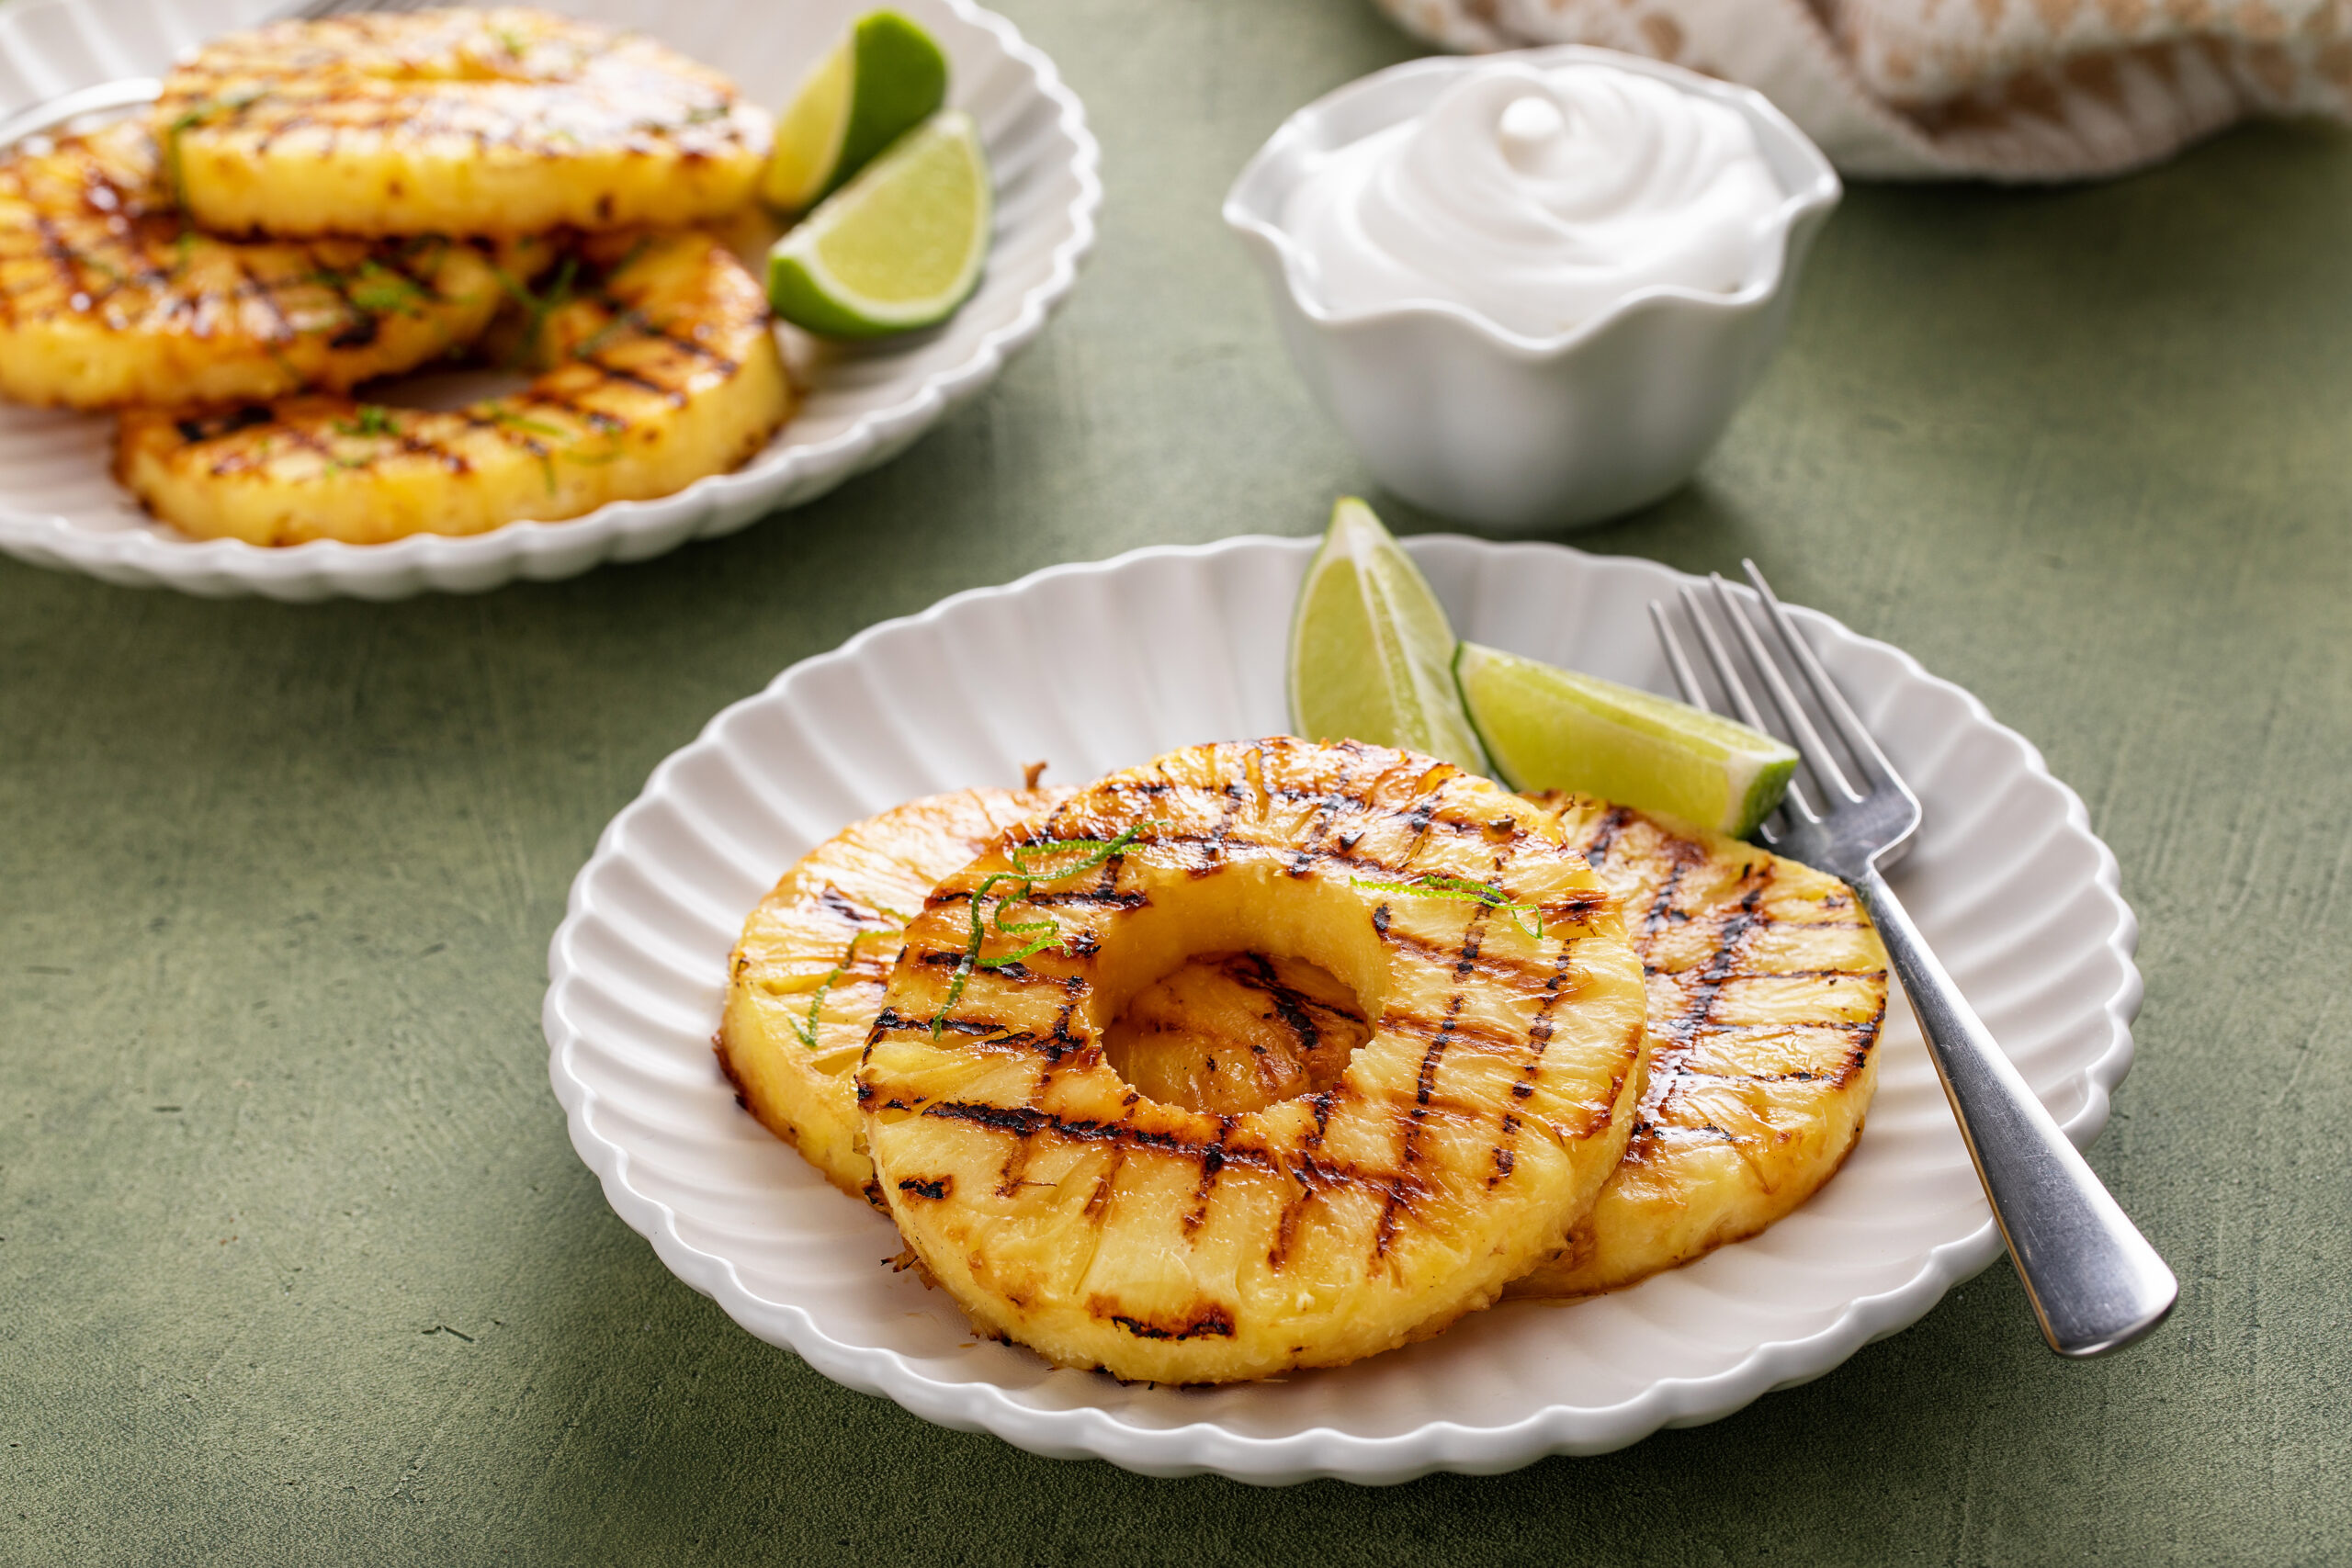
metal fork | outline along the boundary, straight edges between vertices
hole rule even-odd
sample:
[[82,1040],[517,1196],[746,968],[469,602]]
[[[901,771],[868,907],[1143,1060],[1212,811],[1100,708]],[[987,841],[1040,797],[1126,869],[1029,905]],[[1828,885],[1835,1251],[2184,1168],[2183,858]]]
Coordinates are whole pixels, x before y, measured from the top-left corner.
[[[104,82],[75,89],[0,117],[0,150],[87,115],[153,102],[162,95],[163,85],[158,78],[140,77]],[[267,21],[313,19],[362,11],[409,12],[439,0],[305,0],[300,4],[274,10],[264,19]]]
[[[1775,850],[1844,880],[1874,921],[1915,1010],[1966,1145],[2048,1342],[2061,1355],[2089,1358],[2128,1345],[2158,1325],[2177,1298],[2176,1277],[2109,1193],[2011,1063],[1935,955],[1882,873],[1920,823],[1921,807],[1837,687],[1753,561],[1743,561],[1756,601],[1752,611],[1720,575],[1711,574],[1711,593],[1688,585],[1681,590],[1684,611],[1720,686],[1745,723],[1770,730],[1717,626],[1727,626],[1782,722],[1777,728],[1800,752],[1812,786],[1797,781],[1762,835]],[[1713,706],[1664,605],[1651,602],[1651,617],[1678,683],[1690,704]],[[1849,768],[1827,744],[1793,685],[1800,679],[1842,743]],[[1775,656],[1755,624],[1759,615],[1782,652]]]

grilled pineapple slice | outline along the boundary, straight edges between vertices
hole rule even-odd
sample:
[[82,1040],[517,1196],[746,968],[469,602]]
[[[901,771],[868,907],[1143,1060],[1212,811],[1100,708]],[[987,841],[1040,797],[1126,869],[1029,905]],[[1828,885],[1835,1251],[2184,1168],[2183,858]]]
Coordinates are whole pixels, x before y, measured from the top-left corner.
[[[1557,1248],[1617,1162],[1641,1087],[1643,991],[1615,899],[1528,804],[1432,758],[1379,748],[1281,739],[1191,748],[1101,781],[940,886],[910,928],[857,1078],[868,1145],[893,1219],[932,1275],[983,1329],[1024,1342],[1050,1360],[1149,1381],[1222,1382],[1351,1360],[1437,1331]],[[1330,1089],[1223,1118],[1144,1098],[1105,1061],[1102,1032],[1131,998],[1194,953],[1242,950],[1300,956],[1348,983],[1373,1031]]]
[[[934,886],[980,855],[1003,831],[1067,800],[1069,789],[970,789],[922,798],[848,826],[795,863],[749,917],[729,963],[729,994],[714,1048],[747,1111],[845,1192],[881,1204],[860,1125],[853,1077],[911,917]],[[1247,953],[1202,955],[1143,990],[1104,1033],[1105,1055],[1132,1086],[1152,1098],[1216,1114],[1237,1114],[1291,1096],[1330,1089],[1370,1029],[1345,987],[1327,973],[1296,958]]]
[[1650,1060],[1639,1119],[1621,1165],[1559,1257],[1510,1285],[1510,1297],[1575,1297],[1619,1288],[1760,1231],[1797,1207],[1835,1173],[1858,1137],[1874,1087],[1877,1041],[1887,998],[1887,954],[1849,889],[1829,875],[1747,844],[1585,796],[1554,795],[1532,797],[1624,900],[1632,940],[1647,973]]
[[854,1073],[882,1000],[887,976],[903,944],[903,926],[938,882],[975,859],[1008,829],[1066,800],[1069,789],[969,789],[919,799],[854,824],[820,844],[788,870],[749,918],[730,962],[729,994],[715,1049],[747,1109],[771,1132],[789,1142],[836,1187],[876,1201],[854,1095]]
[[730,470],[759,451],[789,413],[793,398],[757,281],[718,240],[691,231],[662,236],[594,235],[581,243],[579,270],[561,265],[529,322],[526,347],[533,361],[550,366],[526,391],[447,412],[360,405],[342,398],[311,397],[197,416],[149,410],[126,411],[118,435],[118,477],[158,516],[198,537],[233,537],[273,547],[327,537],[366,545],[421,533],[466,536],[526,518],[552,521],[579,515],[615,501],[665,496],[707,475]]
[[[229,243],[196,232],[173,204],[152,134],[142,123],[127,122],[0,155],[0,393],[20,401],[89,409],[136,403],[185,404],[278,397],[308,389],[339,389],[424,363],[479,338],[503,299],[492,258],[475,246],[435,240]],[[548,248],[530,241],[500,260],[514,273],[529,276]]]
[[751,201],[768,153],[772,129],[765,113],[740,102],[730,81],[647,39],[526,9],[454,9],[405,15],[365,14],[277,23],[205,45],[169,73],[153,118],[187,209],[203,227],[229,233],[520,235],[556,228],[678,227],[721,216]]

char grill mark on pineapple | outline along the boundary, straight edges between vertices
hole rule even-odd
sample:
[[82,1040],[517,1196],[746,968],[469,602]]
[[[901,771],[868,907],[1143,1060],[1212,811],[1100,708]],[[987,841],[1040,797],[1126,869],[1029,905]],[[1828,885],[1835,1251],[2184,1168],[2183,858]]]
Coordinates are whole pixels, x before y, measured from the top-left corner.
[[1227,784],[1222,792],[1227,799],[1216,828],[1212,832],[1186,840],[1197,844],[1200,852],[1199,863],[1190,869],[1194,876],[1205,876],[1213,874],[1223,862],[1227,840],[1243,805],[1243,794],[1238,784]]
[[1225,1145],[1233,1127],[1233,1118],[1219,1116],[1216,1136],[1200,1154],[1201,1175],[1193,1195],[1193,1205],[1182,1223],[1182,1233],[1189,1240],[1197,1235],[1208,1215],[1211,1195],[1226,1157]]
[[1602,816],[1590,839],[1583,848],[1589,861],[1597,867],[1605,863],[1618,837],[1635,818],[1631,807],[1611,807]]
[[1352,775],[1354,761],[1352,757],[1340,769],[1337,779],[1331,788],[1311,798],[1318,811],[1306,829],[1289,870],[1294,878],[1306,875],[1322,853],[1322,846],[1330,837],[1330,824],[1337,812],[1349,802],[1344,791]]
[[[1498,986],[1524,994],[1540,996],[1548,994],[1557,985],[1555,969],[1529,964],[1511,956],[1490,957],[1479,953],[1465,960],[1456,953],[1452,960],[1458,965],[1466,962],[1481,985]],[[1600,906],[1598,902],[1563,919],[1564,911],[1555,905],[1539,908],[1547,929],[1576,929]],[[1391,940],[1430,962],[1444,962],[1448,955],[1409,933],[1398,933]]]
[[1669,869],[1644,916],[1636,941],[1655,936],[1675,916],[1674,900],[1683,879],[1695,863],[1704,859],[1703,850],[1678,840],[1669,851],[1671,861]]
[[[1108,1144],[1125,1149],[1144,1150],[1204,1164],[1213,1145],[1176,1134],[1151,1131],[1123,1121],[1066,1120],[1056,1113],[1036,1109],[957,1101],[935,1101],[921,1108],[921,1116],[976,1123],[1012,1136],[1022,1147],[1039,1138],[1057,1138],[1080,1144]],[[1220,1151],[1219,1163],[1243,1166],[1264,1174],[1275,1174],[1278,1168],[1263,1152],[1244,1147]],[[1349,1179],[1380,1180],[1375,1174],[1357,1173]]]
[[[1887,976],[1883,967],[1858,970],[1826,968],[1758,970],[1745,963],[1744,951],[1752,937],[1759,937],[1777,922],[1761,908],[1782,863],[1772,860],[1744,878],[1741,898],[1718,913],[1705,962],[1697,968],[1683,1008],[1675,1017],[1653,1027],[1653,1034],[1665,1048],[1652,1051],[1653,1097],[1661,1107],[1672,1101],[1680,1080],[1695,1076],[1688,1064],[1693,1048],[1703,1037],[1728,1032],[1712,1020],[1725,988],[1746,981],[1849,979],[1874,982],[1883,990]],[[1824,1075],[1803,1072],[1748,1074],[1758,1080],[1824,1081],[1841,1088],[1860,1070],[1876,1041],[1883,1018],[1883,1008],[1867,1018],[1813,1027],[1843,1028],[1856,1037],[1835,1068]],[[1654,1123],[1647,1115],[1634,1132],[1636,1140],[1649,1134]]]
[[1759,922],[1758,905],[1774,872],[1769,862],[1758,874],[1751,873],[1742,878],[1744,891],[1738,902],[1724,908],[1716,919],[1710,956],[1700,969],[1685,1007],[1680,1014],[1652,1032],[1678,1044],[1688,1043],[1706,1024],[1724,985],[1739,970],[1739,953],[1750,931]]
[[1110,1311],[1113,1303],[1100,1303],[1100,1314],[1138,1338],[1180,1341],[1205,1337],[1230,1337],[1237,1332],[1230,1311],[1216,1305],[1205,1305],[1196,1316],[1173,1327]]
[[1262,954],[1248,954],[1249,984],[1267,996],[1286,1025],[1292,1030],[1301,1055],[1311,1055],[1319,1043],[1320,1030],[1310,1010],[1308,998],[1281,982],[1272,966]]
[[[1464,998],[1458,991],[1448,998],[1446,1017],[1423,1054],[1417,1080],[1415,1100],[1411,1108],[1404,1111],[1400,1176],[1409,1177],[1418,1157],[1423,1121],[1430,1106],[1436,1070],[1458,1023]],[[1385,1258],[1393,1237],[1401,1201],[1398,1189],[1391,1190],[1376,1229],[1373,1249],[1374,1267]],[[1483,910],[1473,914],[1464,945],[1465,953],[1475,945]]]
[[[1642,1119],[1636,1122],[1632,1140],[1636,1144],[1655,1135],[1657,1121],[1675,1098],[1679,1080],[1688,1075],[1688,1049],[1705,1028],[1725,982],[1737,972],[1740,949],[1759,920],[1758,905],[1776,868],[1768,861],[1759,874],[1751,873],[1741,878],[1745,890],[1739,901],[1724,908],[1717,917],[1709,956],[1699,971],[1683,1010],[1670,1021],[1652,1026],[1653,1038],[1669,1047],[1662,1051],[1654,1043],[1651,1057],[1652,1084]],[[1666,906],[1688,863],[1679,861],[1659,895],[1658,908]],[[1708,1130],[1736,1143],[1725,1130],[1709,1125]],[[1645,934],[1657,928],[1656,917],[1645,924]]]
[[[1574,947],[1568,946],[1557,955],[1538,1012],[1528,1032],[1529,1051],[1520,1074],[1509,1089],[1514,1102],[1523,1102],[1533,1095],[1544,1051],[1553,1034],[1552,1013],[1566,995],[1566,985],[1574,961]],[[1516,1110],[1506,1110],[1501,1117],[1501,1134],[1493,1151],[1497,1168],[1487,1183],[1491,1188],[1509,1177],[1515,1165],[1515,1145],[1523,1123]]]
[[1459,991],[1447,998],[1445,1011],[1435,1017],[1420,1011],[1391,1009],[1382,1014],[1382,1029],[1432,1044],[1445,1039],[1502,1050],[1511,1048],[1521,1037],[1487,1024],[1458,1016],[1463,997]]

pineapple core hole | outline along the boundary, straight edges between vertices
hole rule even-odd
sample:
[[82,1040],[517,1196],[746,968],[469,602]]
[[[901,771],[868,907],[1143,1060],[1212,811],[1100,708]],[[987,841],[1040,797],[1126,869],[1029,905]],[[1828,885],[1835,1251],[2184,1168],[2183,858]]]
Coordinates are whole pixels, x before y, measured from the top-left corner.
[[1133,1089],[1164,1104],[1210,1114],[1239,1115],[1327,1089],[1340,1078],[1355,1048],[1367,1043],[1387,1003],[1393,959],[1369,899],[1343,875],[1297,870],[1289,860],[1252,858],[1166,874],[1148,871],[1136,878],[1148,897],[1102,928],[1087,1020],[1110,1067]]
[[1327,970],[1304,959],[1244,951],[1197,954],[1136,994],[1102,1037],[1106,1061],[1131,1088],[1156,1100],[1210,1114],[1238,1115],[1333,1086],[1371,1031],[1355,990]]

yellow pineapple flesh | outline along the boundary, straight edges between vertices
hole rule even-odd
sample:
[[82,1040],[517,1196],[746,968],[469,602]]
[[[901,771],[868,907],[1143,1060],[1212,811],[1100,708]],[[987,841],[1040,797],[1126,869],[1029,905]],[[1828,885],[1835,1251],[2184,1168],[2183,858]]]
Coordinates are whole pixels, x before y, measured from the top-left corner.
[[1149,1099],[1216,1115],[1238,1115],[1295,1096],[1321,1093],[1333,1088],[1372,1030],[1347,985],[1316,964],[1293,956],[1244,952],[1199,955],[1138,993],[1102,1037],[1106,1059],[1123,1079]]
[[205,44],[171,72],[152,118],[187,209],[204,227],[225,233],[519,235],[558,228],[680,227],[714,220],[750,203],[765,164],[772,132],[766,114],[741,102],[729,80],[646,39],[525,8],[356,15],[274,24]]

